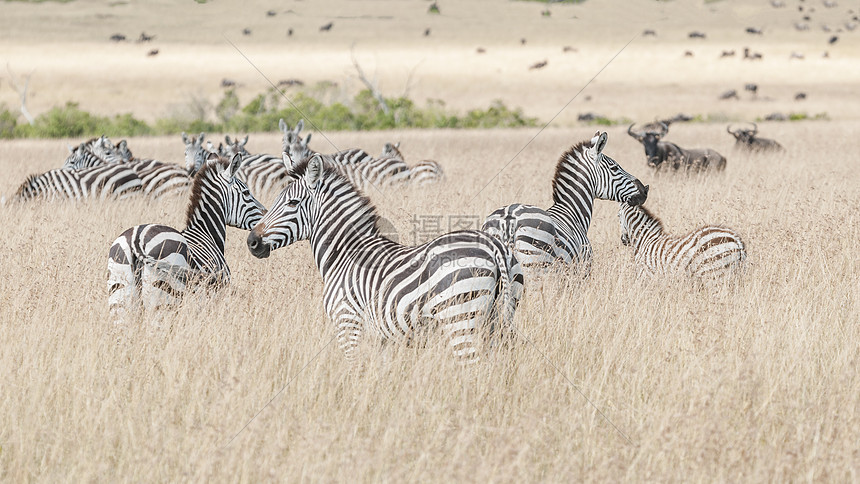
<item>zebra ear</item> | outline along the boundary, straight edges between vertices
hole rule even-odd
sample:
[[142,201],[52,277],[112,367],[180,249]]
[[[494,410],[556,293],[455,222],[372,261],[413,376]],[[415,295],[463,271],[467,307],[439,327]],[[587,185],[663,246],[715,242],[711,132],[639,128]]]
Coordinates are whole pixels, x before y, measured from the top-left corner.
[[296,164],[287,151],[284,151],[282,155],[284,165],[287,171],[290,172],[292,171]]
[[225,137],[225,141],[227,145],[231,145],[233,144],[229,135],[226,135]]
[[197,142],[201,144],[202,145],[203,140],[205,136],[205,133],[203,132],[201,132],[198,138]]
[[74,149],[71,144],[67,144],[70,155],[74,153]]
[[185,144],[190,144],[186,133],[184,132],[182,132],[182,139]]
[[399,141],[395,143],[394,146],[395,149],[399,149],[400,143]]
[[248,141],[249,137],[250,136],[246,134],[246,135],[243,140],[239,143],[239,146],[244,147]]
[[309,144],[309,143],[311,139],[312,133],[309,133],[305,139],[304,142],[305,145]]
[[294,130],[294,133],[297,134],[302,130],[304,125],[303,120],[304,119],[300,119],[296,126]]
[[308,162],[305,171],[304,180],[309,189],[315,189],[322,175],[323,171],[323,160],[319,154],[315,154]]
[[286,135],[289,130],[289,126],[286,123],[282,117],[279,121],[279,128],[282,133]]
[[235,153],[230,161],[229,170],[229,174],[231,178],[235,176],[242,162],[242,157],[239,153]]
[[604,149],[607,143],[608,136],[606,132],[597,132],[592,140],[594,149],[596,154],[600,154]]

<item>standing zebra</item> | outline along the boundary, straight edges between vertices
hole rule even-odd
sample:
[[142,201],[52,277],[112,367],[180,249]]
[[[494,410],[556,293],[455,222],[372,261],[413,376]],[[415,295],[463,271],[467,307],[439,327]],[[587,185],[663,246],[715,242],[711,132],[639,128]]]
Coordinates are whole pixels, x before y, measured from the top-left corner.
[[[258,258],[269,257],[270,251],[308,239],[324,283],[324,309],[338,329],[338,340],[348,359],[352,360],[362,332],[366,330],[381,335],[383,339],[408,340],[420,329],[437,323],[449,339],[456,358],[466,361],[476,361],[478,334],[483,329],[500,332],[509,328],[522,292],[522,277],[517,260],[509,250],[497,240],[479,231],[451,232],[423,245],[407,248],[380,235],[375,209],[350,182],[317,154],[291,167],[291,177],[295,179],[280,195],[273,206],[247,238],[249,250]],[[502,328],[493,327],[497,319]]]
[[292,163],[299,163],[310,159],[313,155],[320,154],[325,163],[330,164],[358,188],[363,191],[368,191],[371,187],[375,189],[383,189],[397,187],[402,187],[409,183],[410,175],[410,169],[403,161],[392,158],[384,158],[376,159],[361,149],[344,150],[328,155],[321,154],[311,150],[308,145],[312,134],[311,132],[303,139],[296,134],[294,142],[285,151]]
[[141,190],[142,181],[135,171],[123,165],[111,165],[97,166],[75,171],[60,169],[52,170],[40,175],[30,175],[16,192],[15,199],[21,201],[27,201],[35,198],[58,199],[101,199],[116,198],[123,199]]
[[578,143],[562,154],[558,162],[553,182],[553,205],[545,210],[530,205],[514,204],[496,210],[486,218],[482,230],[498,238],[513,249],[518,259],[524,267],[539,269],[550,265],[559,260],[565,263],[580,263],[585,275],[589,271],[592,252],[587,235],[592,216],[594,198],[632,203],[636,206],[645,202],[649,189],[618,165],[616,161],[603,153],[607,140],[606,132],[599,132],[589,141]]
[[633,247],[635,262],[645,270],[653,274],[680,271],[695,277],[721,277],[740,267],[746,258],[745,246],[737,232],[729,228],[709,225],[699,228],[682,237],[673,237],[664,233],[662,222],[643,207],[634,207],[621,202],[618,215],[621,227],[621,243]]
[[[410,167],[410,175],[409,180],[411,185],[417,186],[421,186],[441,182],[444,178],[444,172],[440,164],[433,160],[423,160]],[[405,162],[406,161],[399,149],[400,142],[393,144],[388,142],[384,145],[381,158],[391,158]]]
[[234,154],[241,154],[244,158],[237,176],[245,182],[253,192],[258,195],[276,190],[281,191],[288,181],[282,157],[266,154],[250,154],[245,147],[248,140],[247,134],[243,140],[232,139],[228,134],[225,138],[226,143],[223,148],[222,156],[230,157]]
[[123,232],[113,243],[109,251],[108,270],[109,307],[114,315],[121,316],[140,301],[146,310],[175,304],[190,287],[217,287],[229,283],[230,271],[224,256],[227,225],[250,231],[266,210],[254,197],[244,183],[234,176],[241,162],[241,156],[235,156],[229,162],[211,153],[206,162],[195,176],[187,212],[186,226],[181,232],[164,225],[150,224],[138,225]]
[[141,180],[142,191],[145,195],[156,199],[168,194],[183,192],[191,185],[191,179],[187,172],[177,165],[150,159],[136,160],[124,139],[115,146],[104,136],[81,144],[78,148],[71,150],[71,154],[64,164],[63,169],[74,170],[96,166],[119,163],[124,163],[129,168],[135,171]]
[[205,137],[205,133],[201,132],[197,137],[189,136],[184,132],[182,132],[182,139],[185,144],[185,166],[186,170],[190,176],[194,176],[203,166],[208,158],[211,152],[205,148],[203,142]]

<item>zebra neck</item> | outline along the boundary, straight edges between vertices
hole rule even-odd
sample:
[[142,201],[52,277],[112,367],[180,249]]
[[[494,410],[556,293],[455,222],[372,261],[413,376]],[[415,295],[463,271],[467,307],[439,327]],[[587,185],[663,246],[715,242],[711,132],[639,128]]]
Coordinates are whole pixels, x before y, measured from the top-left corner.
[[591,222],[593,209],[594,199],[593,190],[589,183],[584,183],[571,190],[558,189],[554,194],[555,203],[547,210],[553,217],[559,225],[573,233],[587,233]]
[[201,257],[206,260],[196,260],[198,267],[206,267],[216,270],[226,267],[224,256],[226,241],[226,214],[218,193],[201,193],[194,207],[189,207],[189,215],[186,228],[182,232],[191,245],[198,249],[191,252],[196,258]]
[[336,205],[332,204],[330,200],[319,205],[335,208],[335,212],[327,214],[319,214],[314,218],[318,221],[312,229],[309,239],[317,266],[324,280],[332,268],[337,266],[347,259],[357,262],[362,259],[361,252],[369,247],[377,245],[378,239],[383,239],[376,225],[376,215],[372,207],[363,199],[357,199],[354,204],[346,200],[338,200]]

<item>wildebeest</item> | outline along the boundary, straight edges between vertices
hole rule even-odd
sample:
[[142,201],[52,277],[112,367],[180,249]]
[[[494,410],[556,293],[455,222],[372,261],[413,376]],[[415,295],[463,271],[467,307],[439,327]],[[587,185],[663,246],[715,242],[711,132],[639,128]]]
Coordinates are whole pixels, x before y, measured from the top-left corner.
[[[628,128],[628,134],[644,145],[648,165],[657,169],[665,168],[675,170],[683,169],[688,171],[723,170],[726,164],[726,158],[714,150],[710,149],[684,149],[673,143],[660,140],[668,133],[668,125],[662,121],[651,125],[647,125],[645,130],[637,132],[632,131],[633,123]],[[657,126],[659,131],[654,130],[651,126]]]
[[757,137],[757,125],[751,122],[753,129],[739,128],[733,131],[731,130],[732,124],[727,126],[727,132],[735,137],[736,141],[735,145],[735,149],[743,150],[756,153],[775,152],[783,151],[785,149],[777,142],[770,139]]

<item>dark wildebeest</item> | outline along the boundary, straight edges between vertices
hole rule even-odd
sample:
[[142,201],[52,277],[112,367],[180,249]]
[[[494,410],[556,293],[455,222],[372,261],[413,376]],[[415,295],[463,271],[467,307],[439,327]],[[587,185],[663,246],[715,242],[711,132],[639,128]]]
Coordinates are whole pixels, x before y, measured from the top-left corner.
[[[673,143],[659,140],[668,133],[668,125],[664,122],[659,122],[652,125],[647,125],[645,130],[638,132],[632,131],[633,123],[628,128],[628,134],[644,145],[648,166],[660,169],[664,167],[674,170],[682,169],[691,171],[724,170],[727,160],[719,153],[711,149],[684,149]],[[653,126],[658,126],[659,131],[650,128]]]
[[736,138],[735,148],[755,153],[780,152],[785,149],[777,142],[770,139],[757,137],[757,125],[752,123],[753,129],[747,129],[741,128],[731,131],[731,125],[727,125],[727,132]]

